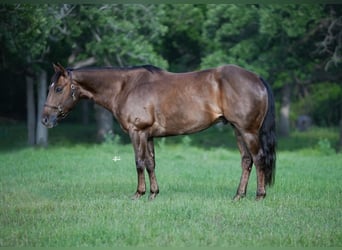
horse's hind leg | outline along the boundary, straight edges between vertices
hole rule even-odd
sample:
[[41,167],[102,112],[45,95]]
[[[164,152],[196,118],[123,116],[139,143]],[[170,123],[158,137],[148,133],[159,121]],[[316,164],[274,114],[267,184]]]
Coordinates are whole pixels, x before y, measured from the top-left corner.
[[253,163],[252,157],[248,149],[247,148],[242,136],[239,131],[235,128],[234,127],[237,141],[237,144],[240,151],[241,157],[241,164],[242,172],[239,185],[234,199],[235,202],[241,198],[245,197],[249,178]]
[[257,182],[257,186],[256,199],[258,200],[263,199],[266,195],[265,181],[264,160],[263,152],[261,148],[258,133],[244,132],[241,133],[244,142],[251,156],[252,156],[253,162],[256,168]]

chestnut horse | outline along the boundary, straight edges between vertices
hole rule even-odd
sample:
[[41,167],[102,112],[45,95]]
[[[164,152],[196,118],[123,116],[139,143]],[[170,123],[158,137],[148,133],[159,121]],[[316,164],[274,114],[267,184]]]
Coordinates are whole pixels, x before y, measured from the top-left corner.
[[256,199],[265,198],[267,185],[272,185],[274,181],[276,156],[275,149],[276,144],[275,129],[275,106],[272,92],[268,84],[256,74],[234,65],[228,65],[196,72],[182,73],[171,73],[150,65],[125,68],[110,68],[66,69],[59,64],[54,65],[54,73],[42,116],[42,123],[49,128],[56,126],[58,121],[65,117],[81,98],[88,98],[112,112],[124,131],[129,134],[134,148],[136,167],[138,179],[137,189],[133,198],[138,198],[145,194],[146,188],[144,170],[148,172],[150,184],[150,199],[154,199],[159,192],[155,171],[155,158],[153,138],[174,135],[181,135],[193,133],[203,130],[220,121],[229,122],[234,128],[241,157],[242,176],[234,200],[238,200],[245,196],[248,182],[253,163],[256,167],[257,181]]

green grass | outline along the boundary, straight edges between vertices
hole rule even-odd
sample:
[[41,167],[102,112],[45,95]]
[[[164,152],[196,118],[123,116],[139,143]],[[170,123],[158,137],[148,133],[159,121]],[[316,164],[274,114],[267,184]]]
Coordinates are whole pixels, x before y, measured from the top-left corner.
[[[316,129],[316,133],[293,134],[291,139],[280,139],[275,186],[269,189],[266,199],[260,202],[255,201],[256,176],[253,170],[246,198],[237,203],[231,201],[237,187],[240,176],[239,157],[230,130],[225,132],[230,141],[228,143],[216,128],[207,132],[188,137],[157,139],[156,147],[157,176],[161,192],[153,202],[149,202],[146,196],[136,202],[129,199],[136,189],[136,175],[132,148],[122,135],[122,143],[95,144],[83,136],[88,130],[79,131],[79,127],[61,125],[55,132],[51,131],[51,141],[56,140],[46,149],[25,147],[24,136],[21,137],[22,126],[6,127],[7,132],[2,132],[0,150],[0,246],[52,246],[56,247],[73,246],[273,246],[315,246],[319,247],[342,246],[342,189],[341,185],[342,167],[342,154],[337,154],[331,149],[338,137],[337,130]],[[325,137],[332,145],[320,144]],[[121,160],[114,162],[113,156],[120,156]]]

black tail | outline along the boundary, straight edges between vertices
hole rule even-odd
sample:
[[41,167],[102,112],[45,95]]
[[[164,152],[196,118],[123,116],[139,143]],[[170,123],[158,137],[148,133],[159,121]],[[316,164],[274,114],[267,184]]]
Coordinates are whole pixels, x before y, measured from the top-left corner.
[[259,138],[264,155],[264,159],[265,165],[264,164],[265,176],[265,184],[270,186],[274,184],[275,179],[276,159],[276,137],[275,114],[275,106],[273,94],[271,89],[268,83],[264,79],[260,77],[261,80],[265,86],[267,90],[268,96],[268,109],[262,125],[261,129],[259,133]]

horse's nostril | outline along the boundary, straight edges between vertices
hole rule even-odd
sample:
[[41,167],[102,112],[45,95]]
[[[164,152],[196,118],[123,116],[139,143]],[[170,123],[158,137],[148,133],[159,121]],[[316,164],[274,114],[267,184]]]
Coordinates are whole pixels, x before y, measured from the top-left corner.
[[43,124],[44,125],[46,125],[48,123],[48,119],[46,115],[45,117],[43,117],[41,121]]

